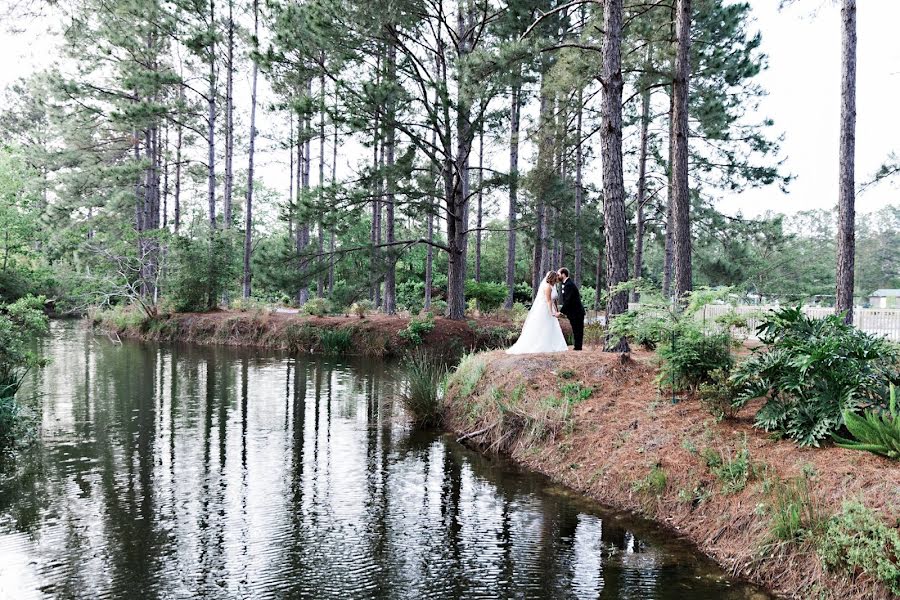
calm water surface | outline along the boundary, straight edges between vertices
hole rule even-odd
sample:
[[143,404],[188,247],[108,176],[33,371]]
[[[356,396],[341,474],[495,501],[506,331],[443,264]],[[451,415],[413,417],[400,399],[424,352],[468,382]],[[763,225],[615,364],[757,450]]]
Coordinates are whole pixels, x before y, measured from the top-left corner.
[[765,599],[760,591],[730,581],[708,561],[644,522],[612,513],[569,494],[539,477],[468,451],[446,436],[411,431],[391,400],[402,386],[397,367],[383,362],[294,357],[230,349],[126,343],[122,347],[84,332],[77,323],[56,324],[43,349],[53,364],[33,376],[26,391],[43,395],[43,440],[24,458],[22,475],[4,482],[0,495],[0,598],[160,598],[454,598]]

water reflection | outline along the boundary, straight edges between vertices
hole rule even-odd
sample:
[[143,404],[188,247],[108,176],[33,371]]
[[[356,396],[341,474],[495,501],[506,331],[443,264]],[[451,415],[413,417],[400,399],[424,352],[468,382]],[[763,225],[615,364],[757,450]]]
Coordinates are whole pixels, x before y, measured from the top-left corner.
[[391,401],[401,384],[391,364],[258,354],[231,349],[133,344],[114,346],[71,325],[57,325],[45,351],[54,359],[51,367],[31,378],[30,389],[44,395],[44,442],[26,457],[25,474],[5,484],[0,499],[0,597],[23,598],[661,598],[749,598],[752,589],[727,582],[710,564],[641,523],[635,523],[549,489],[547,482],[471,453],[446,437],[406,430]]

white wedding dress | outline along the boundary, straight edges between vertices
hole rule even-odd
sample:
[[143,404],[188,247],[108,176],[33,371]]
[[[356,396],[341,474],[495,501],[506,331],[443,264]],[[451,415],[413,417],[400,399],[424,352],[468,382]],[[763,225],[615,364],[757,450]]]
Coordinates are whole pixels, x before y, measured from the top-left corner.
[[[546,290],[549,285],[545,280],[540,287],[524,323],[522,331],[516,343],[505,352],[509,354],[517,354],[563,352],[567,350],[567,344],[562,332],[558,319],[551,312],[551,307],[546,300]],[[558,296],[555,285],[551,290],[551,301],[555,301]]]

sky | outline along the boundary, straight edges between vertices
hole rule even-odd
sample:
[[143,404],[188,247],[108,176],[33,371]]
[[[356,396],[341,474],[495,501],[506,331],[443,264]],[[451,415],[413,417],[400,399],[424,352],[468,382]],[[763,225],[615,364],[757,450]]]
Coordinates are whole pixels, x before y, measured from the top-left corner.
[[[775,120],[774,131],[785,135],[781,147],[785,171],[795,176],[786,194],[773,186],[722,196],[717,205],[723,212],[751,217],[770,211],[789,214],[801,210],[835,208],[837,201],[839,121],[840,56],[841,48],[839,3],[828,0],[802,0],[783,10],[778,10],[779,0],[750,0],[756,27],[762,34],[762,50],[767,54],[769,67],[758,80],[769,95],[761,102],[759,114],[750,116],[755,121],[767,116]],[[893,0],[860,0],[858,10],[858,48],[856,178],[858,184],[869,179],[892,151],[900,153],[900,118],[895,110],[900,93],[900,45],[897,41],[896,23],[900,22],[900,2]],[[25,33],[0,30],[0,54],[3,58],[0,87],[49,64],[54,55],[55,40],[44,33],[46,25],[35,21],[18,24]],[[856,199],[858,212],[870,212],[900,200],[900,186],[887,182],[868,188]],[[287,186],[286,154],[273,149],[263,160],[258,172],[268,186],[279,190]],[[500,170],[505,167],[505,150],[499,147],[486,149],[487,161]],[[352,166],[352,156],[361,152],[361,148],[354,152],[340,152],[348,160],[338,171],[345,174]],[[262,115],[261,132],[273,131],[266,122],[275,115]],[[277,140],[269,140],[269,148],[275,148]],[[17,0],[0,0],[1,5]]]

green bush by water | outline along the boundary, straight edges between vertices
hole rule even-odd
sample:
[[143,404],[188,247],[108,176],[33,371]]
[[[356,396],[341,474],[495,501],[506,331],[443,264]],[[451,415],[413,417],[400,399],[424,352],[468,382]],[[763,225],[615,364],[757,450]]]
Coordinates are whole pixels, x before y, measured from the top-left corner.
[[25,440],[33,429],[34,420],[32,413],[17,395],[25,376],[29,370],[42,366],[45,362],[38,354],[31,350],[31,344],[34,338],[45,333],[48,328],[48,321],[42,310],[45,301],[43,297],[26,296],[11,304],[0,306],[0,455],[5,455]]

